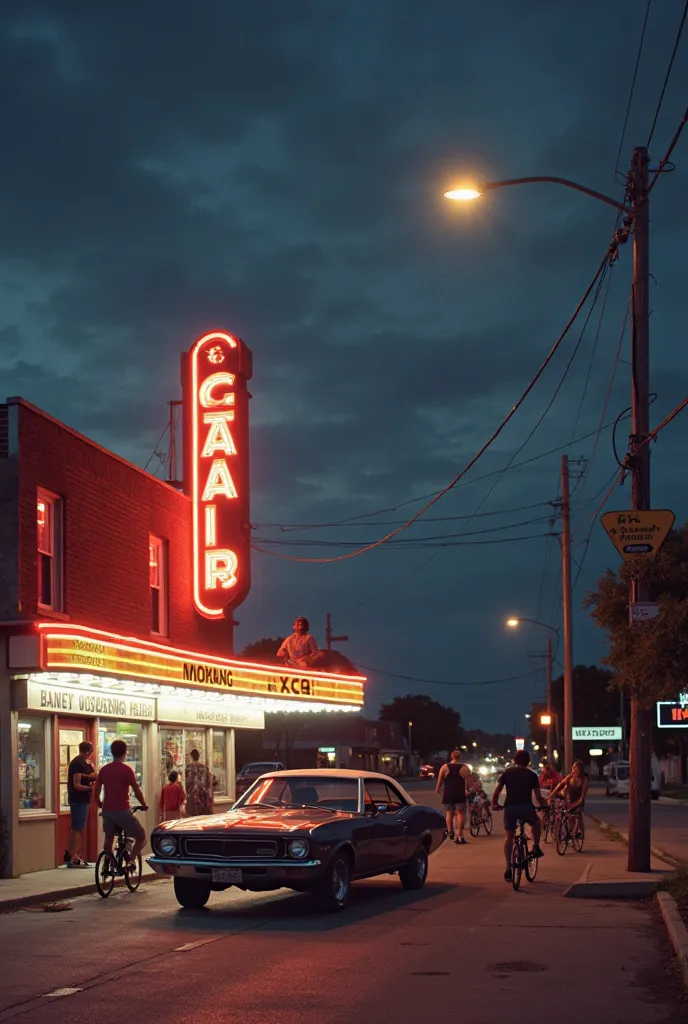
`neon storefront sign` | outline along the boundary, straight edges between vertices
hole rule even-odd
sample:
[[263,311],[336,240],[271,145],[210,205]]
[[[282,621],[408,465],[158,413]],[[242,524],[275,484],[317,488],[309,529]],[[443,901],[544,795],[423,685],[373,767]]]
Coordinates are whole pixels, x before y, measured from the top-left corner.
[[223,332],[211,332],[199,338],[189,352],[185,386],[185,416],[187,447],[184,479],[189,482],[193,508],[193,593],[196,610],[209,619],[220,618],[246,598],[250,587],[249,457],[248,438],[248,382],[253,374],[251,352],[238,338]]

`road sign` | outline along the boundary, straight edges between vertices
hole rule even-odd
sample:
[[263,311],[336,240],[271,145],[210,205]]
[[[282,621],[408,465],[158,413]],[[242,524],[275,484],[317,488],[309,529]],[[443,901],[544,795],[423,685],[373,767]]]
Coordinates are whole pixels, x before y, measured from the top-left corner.
[[574,741],[597,740],[618,740],[622,738],[622,728],[618,726],[611,727],[572,727],[572,737]]
[[525,746],[525,738],[515,738],[515,746],[517,751],[524,750]]
[[618,551],[625,560],[654,557],[674,524],[675,514],[669,510],[652,510],[648,511],[606,512],[601,518],[602,526]]
[[631,602],[629,611],[630,625],[649,621],[655,618],[659,615],[659,605],[653,602]]

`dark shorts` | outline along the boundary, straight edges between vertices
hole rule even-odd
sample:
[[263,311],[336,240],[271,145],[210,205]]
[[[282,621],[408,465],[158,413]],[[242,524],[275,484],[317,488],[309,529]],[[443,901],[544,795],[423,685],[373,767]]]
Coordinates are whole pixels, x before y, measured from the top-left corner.
[[519,820],[531,825],[537,825],[539,821],[535,807],[532,805],[521,805],[505,806],[504,811],[504,827],[506,831],[515,831]]
[[107,838],[114,838],[120,830],[124,831],[125,835],[130,838],[139,839],[145,838],[145,831],[140,822],[132,811],[115,811],[107,812],[103,811],[103,829]]
[[460,801],[443,803],[442,805],[445,811],[465,811],[466,807],[466,800]]
[[90,802],[82,802],[80,803],[70,803],[71,824],[71,828],[75,833],[80,833],[85,830],[90,808]]

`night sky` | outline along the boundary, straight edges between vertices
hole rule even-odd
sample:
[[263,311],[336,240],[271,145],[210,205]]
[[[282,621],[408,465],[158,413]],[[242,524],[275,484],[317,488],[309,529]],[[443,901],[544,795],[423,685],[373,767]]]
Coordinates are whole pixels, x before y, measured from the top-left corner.
[[[3,0],[0,12],[1,396],[21,395],[109,448],[164,477],[155,449],[167,420],[166,401],[179,397],[179,354],[203,331],[217,327],[239,334],[254,351],[252,425],[254,541],[283,555],[330,558],[382,537],[460,472],[517,400],[583,295],[612,237],[615,211],[580,194],[550,185],[506,189],[461,208],[440,198],[443,190],[466,181],[544,174],[566,176],[623,199],[615,168],[646,0],[465,4],[450,0],[308,0],[91,2],[86,0]],[[593,516],[616,465],[609,429],[594,433],[630,405],[629,336],[615,363],[632,270],[630,243],[605,282],[573,361],[544,420],[527,440],[559,385],[581,335],[581,318],[522,409],[466,478],[395,542],[348,561],[308,565],[254,552],[252,593],[238,612],[237,646],[289,631],[295,614],[306,614],[321,645],[327,610],[351,660],[391,674],[369,673],[369,710],[398,693],[426,692],[460,710],[466,725],[492,730],[519,728],[531,699],[543,691],[544,629],[507,633],[502,620],[511,612],[560,624],[557,521],[551,527],[562,450],[588,461],[586,477],[572,481],[576,587],[575,660],[593,663],[604,654],[600,637],[579,605],[586,591],[617,556]],[[663,175],[652,195],[652,356],[653,424],[687,394],[685,253],[687,138],[675,150],[676,172]],[[682,12],[683,0],[653,4],[619,168],[625,174],[633,145],[646,143]],[[684,420],[676,420],[653,448],[653,503],[688,516]],[[650,146],[656,167],[684,113],[688,76],[684,38]],[[628,481],[605,508],[628,508]],[[284,532],[279,525],[343,522],[339,525]],[[627,451],[628,421],[616,431],[620,455]],[[529,678],[493,685],[465,685],[529,673]]]

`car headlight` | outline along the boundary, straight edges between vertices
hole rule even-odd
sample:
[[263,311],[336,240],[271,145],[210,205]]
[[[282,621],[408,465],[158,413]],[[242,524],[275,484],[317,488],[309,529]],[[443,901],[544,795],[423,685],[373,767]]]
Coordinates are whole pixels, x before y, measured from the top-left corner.
[[306,857],[308,853],[308,842],[304,839],[296,838],[289,841],[287,845],[287,849],[290,856],[298,859],[302,859]]
[[177,846],[175,837],[169,836],[164,836],[156,841],[159,853],[165,856],[171,856],[175,854]]

